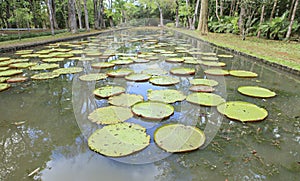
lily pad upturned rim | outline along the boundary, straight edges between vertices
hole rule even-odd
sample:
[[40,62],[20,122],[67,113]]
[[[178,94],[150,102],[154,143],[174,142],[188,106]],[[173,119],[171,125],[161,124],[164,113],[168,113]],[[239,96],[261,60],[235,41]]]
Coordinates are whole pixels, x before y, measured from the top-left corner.
[[102,87],[95,89],[93,92],[95,95],[101,98],[107,98],[113,96],[118,95],[125,92],[126,91],[124,87],[118,86],[102,86]]
[[241,86],[237,88],[238,92],[244,95],[250,96],[251,97],[264,98],[268,98],[275,97],[276,95],[276,93],[266,88],[261,87],[257,86]]
[[228,70],[220,69],[208,69],[204,71],[205,74],[219,76],[224,76],[229,75],[229,71]]
[[166,124],[158,128],[154,133],[154,140],[157,145],[162,149],[168,152],[175,153],[192,151],[197,149],[199,148],[205,143],[206,137],[203,131],[202,131],[198,128],[194,126],[187,126],[182,124],[174,123],[176,124],[172,123],[170,124]]
[[197,92],[193,93],[192,93],[187,96],[186,101],[195,104],[205,106],[216,106],[226,101],[225,100],[225,99],[218,95],[213,93]]
[[229,74],[236,77],[249,78],[254,78],[258,76],[259,75],[254,72],[243,70],[231,70],[230,69]]
[[23,73],[23,70],[19,69],[18,70],[16,69],[7,69],[9,70],[1,71],[0,74],[1,78],[2,76],[5,77],[19,74]]
[[[132,112],[136,115],[141,117],[144,118],[152,120],[162,120],[171,116],[174,112],[174,107],[171,105],[165,103],[154,101],[145,101],[136,104],[132,106]],[[159,111],[155,109],[159,108]],[[154,114],[158,114],[156,115],[154,117]],[[150,113],[148,112],[149,110],[150,112]],[[145,112],[146,110],[146,114]],[[153,115],[150,115],[151,114]]]
[[146,132],[146,128],[143,127],[137,124],[132,123],[128,123],[124,122],[126,123],[121,123],[110,125],[105,126],[102,128],[95,131],[88,139],[88,145],[90,149],[96,152],[109,157],[122,157],[130,155],[140,151],[146,148],[150,143],[150,136]]
[[8,89],[12,86],[11,85],[7,83],[0,83],[0,92]]
[[28,80],[28,77],[12,77],[7,80],[6,81],[7,83],[11,83],[24,82]]
[[[243,122],[250,122],[261,121],[265,119],[268,115],[268,114],[267,110],[256,105],[248,102],[238,101],[228,101],[230,102],[225,102],[217,106],[217,108],[218,112],[222,114],[231,119]],[[250,113],[250,109],[251,107],[251,111]],[[247,109],[248,107],[248,111]],[[245,117],[246,115],[246,119]]]
[[218,85],[219,83],[216,81],[212,79],[206,79],[198,78],[194,78],[196,79],[192,79],[190,80],[190,84],[195,85],[204,85],[211,86],[213,87]]

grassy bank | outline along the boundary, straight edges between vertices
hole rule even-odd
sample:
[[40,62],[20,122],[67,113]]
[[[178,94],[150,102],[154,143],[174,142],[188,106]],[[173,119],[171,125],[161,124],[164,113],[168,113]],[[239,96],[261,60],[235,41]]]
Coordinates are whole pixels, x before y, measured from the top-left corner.
[[253,37],[248,37],[243,41],[241,37],[237,35],[229,34],[223,34],[211,33],[207,36],[200,36],[200,32],[196,31],[181,29],[175,29],[175,30],[185,34],[195,37],[222,47],[233,49],[262,59],[292,68],[300,71],[300,43],[294,42],[289,42],[269,40]]

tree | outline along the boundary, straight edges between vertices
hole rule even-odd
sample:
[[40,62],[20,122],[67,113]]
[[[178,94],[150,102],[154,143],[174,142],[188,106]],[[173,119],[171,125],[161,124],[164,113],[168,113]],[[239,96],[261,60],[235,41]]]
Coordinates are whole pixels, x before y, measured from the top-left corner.
[[86,29],[89,33],[90,29],[89,24],[89,19],[87,7],[87,0],[83,0],[84,4],[84,8],[85,22]]
[[79,27],[79,29],[82,29],[82,11],[81,4],[81,0],[76,0],[78,1],[75,0],[75,8],[77,12]]
[[199,19],[198,30],[200,31],[201,35],[207,35],[208,33],[208,0],[201,0],[201,6]]
[[54,36],[54,27],[53,14],[52,3],[51,5],[52,1],[51,0],[47,0],[47,4],[49,15],[50,26],[51,30],[51,34]]
[[73,34],[78,32],[77,25],[76,17],[75,4],[75,0],[68,0],[68,12],[69,28],[70,30]]
[[294,6],[293,12],[289,12],[292,13],[291,19],[290,22],[286,36],[286,39],[289,39],[291,35],[292,31],[292,28],[293,26],[296,13],[298,4],[298,0],[296,0]]

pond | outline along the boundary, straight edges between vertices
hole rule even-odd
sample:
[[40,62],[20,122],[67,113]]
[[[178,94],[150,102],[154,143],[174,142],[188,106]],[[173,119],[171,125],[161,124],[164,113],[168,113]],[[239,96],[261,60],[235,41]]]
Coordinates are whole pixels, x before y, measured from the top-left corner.
[[[59,68],[82,67],[82,72],[73,74],[67,73],[52,79],[42,80],[30,79],[24,82],[12,83],[9,89],[0,92],[0,139],[1,147],[0,180],[118,180],[227,180],[297,180],[300,176],[300,77],[296,76],[242,56],[237,55],[209,45],[198,40],[175,32],[158,29],[139,28],[112,32],[79,40],[37,47],[33,51],[41,54],[29,57],[29,61],[40,64],[47,54],[52,52],[39,52],[40,50],[59,49],[64,60],[57,62]],[[89,114],[98,108],[109,106],[108,100],[94,95],[93,91],[97,88],[108,85],[125,87],[126,93],[142,95],[147,101],[149,90],[176,89],[187,95],[191,94],[189,81],[196,78],[212,79],[218,82],[214,92],[228,101],[244,101],[252,103],[268,111],[268,116],[264,120],[256,122],[242,122],[229,119],[220,114],[215,107],[201,106],[184,101],[171,103],[175,111],[170,117],[157,121],[142,118],[136,115],[126,121],[138,124],[146,128],[146,132],[150,137],[150,143],[148,147],[132,155],[121,157],[107,157],[90,150],[87,139],[95,130],[104,127],[88,120]],[[194,151],[170,154],[157,147],[153,138],[155,132],[159,127],[169,123],[180,123],[197,127],[206,134],[206,143]],[[81,81],[79,76],[91,73],[104,73],[121,68],[128,68],[139,74],[145,70],[174,77],[180,81],[176,84],[165,86],[155,85],[148,81],[136,82],[116,77],[109,77],[96,81]],[[229,75],[225,76],[217,76],[204,73],[204,71],[213,67],[204,65],[202,61],[225,62],[224,70],[246,70],[258,74],[256,78],[241,78]],[[275,92],[277,96],[270,98],[257,98],[244,95],[236,90],[241,86],[261,86]],[[124,65],[126,61],[109,68],[93,68],[95,62],[111,62],[126,57],[138,57],[134,63]],[[179,67],[194,69],[196,73],[189,75],[173,75],[169,70]],[[53,70],[35,70],[23,69],[22,76],[31,77],[36,74]],[[13,52],[2,54],[1,57],[21,58]],[[177,63],[175,57],[184,57],[186,61]]]

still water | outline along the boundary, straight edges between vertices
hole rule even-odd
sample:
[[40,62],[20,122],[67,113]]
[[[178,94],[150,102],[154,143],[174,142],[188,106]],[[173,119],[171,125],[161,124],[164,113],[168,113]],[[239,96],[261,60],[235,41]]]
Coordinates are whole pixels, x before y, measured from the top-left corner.
[[[219,58],[220,62],[225,62],[227,70],[235,69],[248,70],[258,74],[258,78],[239,78],[231,76],[207,76],[202,72],[209,67],[178,63],[167,63],[164,56],[158,55],[159,59],[148,63],[138,63],[127,65],[121,65],[108,69],[94,69],[90,67],[93,62],[110,61],[118,57],[113,55],[109,60],[96,57],[92,60],[79,61],[71,57],[60,63],[60,67],[70,67],[75,66],[84,67],[84,72],[77,74],[66,74],[54,79],[39,81],[30,80],[22,83],[14,83],[10,89],[0,92],[0,155],[1,159],[0,168],[0,180],[12,180],[79,181],[83,180],[128,181],[176,180],[180,181],[193,180],[197,181],[204,180],[299,180],[300,173],[300,77],[295,76],[241,56],[236,55],[232,58]],[[153,135],[154,130],[162,124],[169,122],[186,122],[196,125],[206,133],[208,138],[204,147],[190,153],[171,154],[160,151],[151,140],[149,148],[134,156],[123,158],[108,158],[89,150],[87,143],[88,136],[99,127],[87,119],[88,114],[98,107],[108,106],[107,100],[95,98],[92,92],[95,88],[105,85],[120,85],[125,87],[128,93],[142,94],[147,100],[147,90],[154,90],[167,88],[162,86],[155,86],[147,82],[129,82],[122,78],[111,78],[95,82],[83,82],[78,79],[79,75],[95,72],[105,72],[109,70],[124,67],[132,69],[137,73],[148,68],[169,70],[178,66],[193,67],[197,70],[195,76],[179,76],[181,81],[178,85],[166,87],[180,90],[188,95],[189,80],[193,78],[209,78],[219,82],[215,92],[230,101],[237,100],[251,102],[268,110],[269,116],[263,121],[252,123],[243,123],[227,119],[217,113],[215,108],[199,107],[185,102],[173,104],[176,112],[170,118],[159,123],[148,121],[135,117],[129,120],[147,128],[147,133]],[[175,47],[184,47],[188,50],[203,52],[212,52],[218,54],[232,54],[186,36],[171,32],[159,30],[136,29],[132,30],[114,32],[68,43],[73,44],[84,41],[81,45],[73,48],[112,54],[117,52],[135,54],[139,52],[151,52],[150,47],[158,43],[163,43],[158,49],[163,49],[167,51],[174,51]],[[258,85],[269,89],[277,93],[276,97],[268,99],[251,98],[238,93],[237,88],[244,85]],[[37,72],[25,70],[24,75],[30,76]],[[32,177],[27,175],[39,167],[39,169]],[[193,56],[187,53],[181,53],[177,56]],[[83,52],[75,57],[86,57]],[[14,53],[1,55],[15,57]],[[200,59],[201,55],[193,54],[195,58]],[[47,48],[37,47],[35,51]],[[200,114],[192,114],[196,109]],[[35,58],[30,61],[41,61]],[[158,40],[154,42],[149,40]]]

